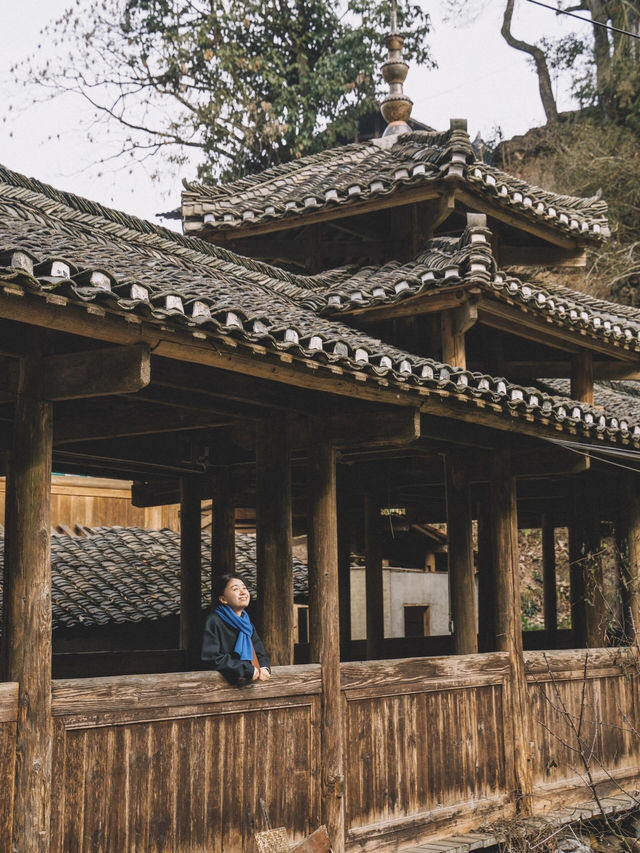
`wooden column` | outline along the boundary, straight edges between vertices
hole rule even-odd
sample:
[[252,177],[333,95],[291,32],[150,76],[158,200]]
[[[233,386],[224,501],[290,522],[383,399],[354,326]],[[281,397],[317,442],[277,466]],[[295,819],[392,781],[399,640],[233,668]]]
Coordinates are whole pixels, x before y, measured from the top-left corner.
[[446,458],[445,466],[450,605],[454,629],[453,646],[455,654],[475,654],[478,650],[475,603],[475,580],[473,556],[472,520],[470,487],[463,460],[450,453]]
[[591,352],[585,350],[572,356],[571,395],[573,399],[583,401],[593,405],[594,400],[593,383],[593,364]]
[[310,426],[309,483],[308,558],[310,609],[310,660],[322,664],[321,735],[321,785],[322,821],[327,825],[334,853],[344,853],[345,834],[343,789],[344,781],[343,754],[343,727],[345,707],[340,684],[340,651],[339,600],[335,450],[321,422],[311,418]]
[[201,565],[201,505],[199,484],[194,478],[184,477],[180,479],[180,540],[181,568],[180,648],[186,652],[186,662],[188,666],[194,666],[199,662],[202,636]]
[[384,636],[384,616],[383,575],[380,522],[380,502],[377,495],[369,493],[365,495],[364,508],[365,560],[366,612],[366,646],[367,660],[380,659],[382,655],[382,647]]
[[548,516],[544,515],[542,521],[542,545],[543,579],[544,615],[544,625],[550,641],[554,644],[548,647],[555,647],[558,627],[557,618],[557,599],[555,545],[555,529]]
[[352,534],[351,523],[348,512],[350,507],[351,495],[343,472],[338,471],[337,485],[338,539],[339,604],[340,620],[340,632],[341,660],[350,660],[351,632],[351,542]]
[[488,490],[483,490],[482,498],[478,503],[477,514],[478,532],[478,620],[479,632],[478,636],[479,652],[490,652],[495,651],[495,636],[494,591],[494,565],[492,551],[491,522],[491,509]]
[[490,470],[490,496],[492,539],[494,566],[494,597],[497,650],[508,652],[511,668],[510,692],[513,730],[514,786],[517,811],[525,816],[531,813],[532,780],[530,760],[530,730],[528,693],[524,665],[522,640],[516,492],[515,480],[511,472],[511,454],[508,448],[491,451]]
[[626,626],[628,639],[635,647],[637,652],[640,648],[640,486],[637,475],[629,473],[627,480],[627,553],[624,567],[625,571]]
[[256,543],[258,608],[261,636],[273,665],[293,664],[294,642],[294,621],[291,502],[291,479],[286,415],[275,414],[258,426],[256,449]]
[[456,332],[455,309],[450,309],[442,312],[441,319],[442,361],[448,364],[466,369],[465,335]]
[[5,562],[4,566],[3,645],[4,679],[19,683],[16,741],[15,790],[13,809],[13,850],[17,853],[47,853],[50,848],[51,781],[52,742],[51,689],[52,638],[50,534],[50,499],[52,444],[52,405],[43,401],[41,361],[37,352],[31,352],[24,360],[20,370],[13,434],[13,444],[7,479]]
[[[235,571],[235,500],[232,472],[230,468],[219,469],[215,474],[213,481],[211,563],[211,575],[212,591],[215,577],[222,574]],[[212,602],[214,606],[218,603],[213,600],[213,591]]]
[[607,612],[603,589],[603,571],[602,567],[600,525],[597,500],[597,484],[589,471],[574,478],[569,536],[572,627],[575,647],[598,648],[604,646]]

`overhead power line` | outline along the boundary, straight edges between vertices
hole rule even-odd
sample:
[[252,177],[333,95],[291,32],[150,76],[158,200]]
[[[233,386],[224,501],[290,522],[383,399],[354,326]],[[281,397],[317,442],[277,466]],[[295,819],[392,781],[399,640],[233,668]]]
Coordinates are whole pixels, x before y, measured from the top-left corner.
[[606,29],[610,31],[625,35],[636,39],[640,39],[640,35],[591,19],[585,18],[574,13],[549,5],[538,0],[528,0],[526,1],[551,10],[557,14],[561,14],[569,16],[588,24]]

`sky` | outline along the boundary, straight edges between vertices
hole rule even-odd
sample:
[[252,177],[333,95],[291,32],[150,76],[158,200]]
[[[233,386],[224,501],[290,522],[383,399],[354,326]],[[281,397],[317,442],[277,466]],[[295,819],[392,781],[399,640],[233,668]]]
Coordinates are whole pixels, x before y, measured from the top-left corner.
[[[40,29],[67,8],[71,0],[0,0],[0,29],[4,35],[0,63],[0,163],[63,189],[157,222],[156,214],[179,206],[181,178],[195,178],[195,164],[183,166],[178,173],[162,166],[159,179],[151,179],[157,163],[136,166],[115,162],[99,165],[100,159],[112,153],[106,141],[88,142],[86,128],[90,113],[80,100],[68,95],[49,103],[32,104],[28,93],[16,83],[10,69],[14,63],[37,53],[44,57],[55,54],[55,46],[41,40]],[[431,52],[439,67],[435,70],[411,67],[404,90],[414,101],[413,116],[438,129],[448,128],[450,117],[466,118],[472,139],[478,131],[485,139],[494,136],[498,126],[506,139],[544,122],[536,78],[526,55],[507,46],[499,32],[505,0],[467,0],[467,8],[481,10],[476,16],[445,20],[440,0],[420,0],[432,17]],[[533,5],[526,0],[517,0],[513,34],[529,41],[573,30],[589,31],[589,26],[559,18],[551,11]],[[562,81],[556,82],[559,109],[571,108],[570,96]],[[9,112],[5,109],[8,103],[16,106]],[[381,62],[386,57],[381,45]]]

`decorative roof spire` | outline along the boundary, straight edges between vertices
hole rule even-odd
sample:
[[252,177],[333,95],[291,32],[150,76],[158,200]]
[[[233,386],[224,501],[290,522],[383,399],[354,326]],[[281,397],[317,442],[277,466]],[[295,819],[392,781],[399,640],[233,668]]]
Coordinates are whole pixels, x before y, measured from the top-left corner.
[[403,93],[403,84],[408,73],[409,65],[403,60],[402,51],[405,38],[397,32],[397,15],[396,0],[391,0],[391,31],[385,40],[385,44],[388,49],[388,59],[382,66],[383,79],[389,84],[389,93],[383,100],[381,104],[381,112],[387,124],[383,136],[397,135],[411,130],[408,121],[410,117],[413,104],[412,100]]

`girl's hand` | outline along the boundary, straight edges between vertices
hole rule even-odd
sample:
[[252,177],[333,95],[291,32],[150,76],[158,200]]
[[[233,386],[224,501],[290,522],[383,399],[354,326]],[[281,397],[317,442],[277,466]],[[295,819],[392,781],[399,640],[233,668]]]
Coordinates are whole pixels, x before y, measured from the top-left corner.
[[261,676],[261,672],[258,668],[254,667],[254,673],[253,671],[252,681],[254,681],[259,680]]
[[271,675],[269,670],[265,667],[262,667],[259,672],[259,680],[262,681],[266,681],[270,680]]

